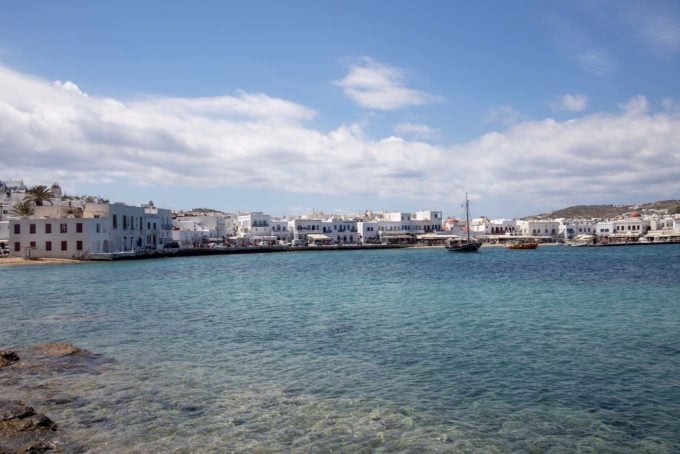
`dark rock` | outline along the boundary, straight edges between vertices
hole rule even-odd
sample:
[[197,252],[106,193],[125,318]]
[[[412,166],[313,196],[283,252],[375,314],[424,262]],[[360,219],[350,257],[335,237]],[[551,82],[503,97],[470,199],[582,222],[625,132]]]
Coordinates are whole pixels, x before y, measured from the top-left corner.
[[22,402],[2,399],[0,403],[0,453],[39,453],[54,449],[59,445],[59,441],[54,434],[58,426],[44,414],[36,413],[32,407]]
[[14,401],[1,399],[0,402],[0,422],[8,421],[16,419],[21,419],[35,415],[35,412],[33,408],[20,401]]
[[0,350],[0,368],[8,366],[14,364],[20,360],[19,356],[15,352],[4,350]]
[[0,358],[6,359],[6,360],[15,362],[20,360],[19,356],[13,351],[4,350],[0,350]]
[[49,342],[35,345],[30,348],[31,350],[46,354],[52,356],[60,356],[60,357],[73,355],[79,353],[85,353],[89,351],[76,347],[72,344],[67,342]]
[[196,406],[190,405],[185,405],[187,406],[183,406],[180,408],[181,412],[186,413],[195,413],[200,411],[200,408]]
[[42,453],[46,452],[55,448],[55,444],[43,441],[32,441],[26,445],[21,448],[20,453],[31,454],[35,454]]
[[22,418],[17,425],[17,430],[26,431],[32,430],[45,429],[55,431],[57,430],[57,425],[53,421],[43,414],[35,414],[27,418]]

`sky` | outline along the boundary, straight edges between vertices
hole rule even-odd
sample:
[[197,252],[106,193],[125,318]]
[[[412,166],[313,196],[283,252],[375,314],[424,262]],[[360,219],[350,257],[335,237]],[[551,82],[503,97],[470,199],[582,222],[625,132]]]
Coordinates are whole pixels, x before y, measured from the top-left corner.
[[24,1],[3,0],[0,17],[0,179],[23,179],[27,185],[60,183],[67,193],[96,195],[133,204],[148,202],[174,209],[207,207],[229,211],[264,211],[275,215],[373,210],[441,210],[458,217],[467,191],[473,216],[519,217],[579,204],[620,204],[680,198],[680,1],[538,1],[534,2],[392,1]]

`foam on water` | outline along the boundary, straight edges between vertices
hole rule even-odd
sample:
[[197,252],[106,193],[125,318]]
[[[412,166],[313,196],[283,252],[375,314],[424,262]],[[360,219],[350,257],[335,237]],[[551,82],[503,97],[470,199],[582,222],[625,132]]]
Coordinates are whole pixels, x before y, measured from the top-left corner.
[[50,340],[67,340],[103,356],[93,367],[58,371],[0,371],[0,397],[22,398],[49,414],[74,443],[93,451],[267,451],[546,452],[667,452],[680,450],[680,309],[677,298],[680,287],[680,247],[674,246],[586,250],[569,248],[548,248],[529,251],[484,250],[473,256],[451,254],[441,250],[389,250],[209,257],[74,266],[1,268],[0,347],[19,347]]

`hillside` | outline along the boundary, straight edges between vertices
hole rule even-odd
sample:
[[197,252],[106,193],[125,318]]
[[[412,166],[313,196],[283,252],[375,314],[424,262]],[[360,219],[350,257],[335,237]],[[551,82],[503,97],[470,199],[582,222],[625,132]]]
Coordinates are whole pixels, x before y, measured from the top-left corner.
[[680,200],[665,200],[647,203],[626,205],[579,205],[573,206],[548,213],[529,216],[523,219],[572,218],[584,218],[588,219],[597,218],[611,218],[623,215],[632,211],[638,211],[644,214],[649,211],[664,210],[669,214],[680,214]]

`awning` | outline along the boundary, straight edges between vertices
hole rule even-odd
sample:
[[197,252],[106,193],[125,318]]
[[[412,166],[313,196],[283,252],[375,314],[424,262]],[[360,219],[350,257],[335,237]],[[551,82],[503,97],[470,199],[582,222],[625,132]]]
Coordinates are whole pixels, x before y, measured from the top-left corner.
[[258,241],[273,241],[277,240],[277,236],[267,235],[254,235],[250,237],[251,240]]
[[675,237],[680,236],[680,231],[666,230],[668,231],[649,231],[646,236],[649,237]]
[[328,241],[332,239],[329,236],[321,234],[309,234],[307,235],[308,239],[315,241],[323,241],[325,240]]
[[417,235],[417,239],[420,240],[437,240],[456,239],[461,238],[457,235],[453,234],[423,234],[421,235]]
[[381,234],[380,237],[384,239],[409,239],[409,240],[414,238],[413,236],[405,234]]
[[578,240],[592,240],[594,237],[594,235],[584,234],[578,234],[580,235],[576,235],[573,239]]

